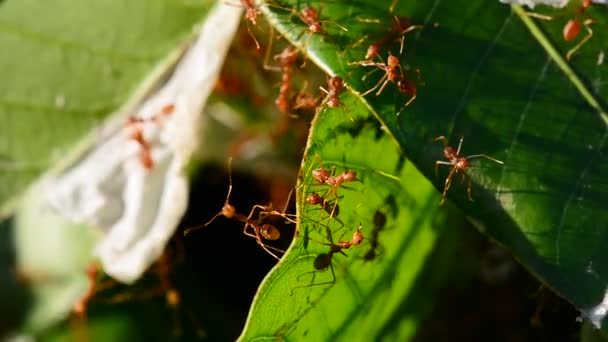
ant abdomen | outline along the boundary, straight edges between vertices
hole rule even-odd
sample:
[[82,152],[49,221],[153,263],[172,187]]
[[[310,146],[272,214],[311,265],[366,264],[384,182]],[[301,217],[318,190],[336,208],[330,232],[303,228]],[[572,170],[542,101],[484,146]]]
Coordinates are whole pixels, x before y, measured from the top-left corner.
[[316,270],[320,271],[325,270],[330,266],[332,258],[332,255],[328,253],[322,253],[317,256],[314,261],[313,265],[315,269]]
[[280,234],[279,230],[275,227],[269,224],[263,224],[260,228],[260,233],[262,237],[268,240],[277,240],[280,238]]

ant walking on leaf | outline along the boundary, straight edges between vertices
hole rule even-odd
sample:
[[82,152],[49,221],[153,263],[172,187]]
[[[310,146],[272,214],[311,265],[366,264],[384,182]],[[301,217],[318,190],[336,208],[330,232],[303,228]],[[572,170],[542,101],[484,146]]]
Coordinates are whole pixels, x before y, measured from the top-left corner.
[[[572,55],[588,41],[593,37],[593,31],[590,26],[596,22],[585,13],[586,9],[591,6],[593,0],[580,0],[581,4],[574,9],[574,18],[568,20],[563,28],[563,39],[567,42],[574,40],[579,34],[581,30],[581,25],[583,25],[587,31],[587,35],[577,44],[567,52],[566,56],[567,60],[571,59]],[[536,18],[544,20],[554,20],[562,16],[569,14],[569,10],[568,12],[553,16],[544,15],[532,12],[527,12],[527,15]]]
[[[285,213],[287,204],[282,212],[276,211],[267,206],[258,205],[254,205],[248,216],[238,213],[233,205],[229,203],[230,196],[232,189],[231,166],[231,158],[229,161],[229,175],[230,183],[227,196],[224,204],[221,210],[207,222],[205,224],[185,230],[184,235],[188,234],[195,230],[206,227],[214,221],[218,216],[223,216],[229,219],[234,219],[245,224],[243,230],[243,234],[254,238],[261,247],[272,256],[278,260],[281,259],[272,251],[284,253],[284,251],[266,244],[264,240],[274,241],[280,239],[280,231],[274,226],[267,223],[262,223],[264,218],[275,215],[285,218],[288,222],[297,223],[293,216]],[[258,218],[254,219],[255,213],[258,213]]]
[[[399,58],[391,54],[390,53],[386,63],[382,62],[379,63],[367,60],[356,62],[354,64],[365,66],[371,66],[375,67],[379,70],[386,72],[378,82],[378,83],[368,90],[361,94],[361,96],[365,96],[380,88],[376,93],[378,97],[384,90],[388,83],[393,83],[397,88],[397,90],[405,95],[410,96],[410,99],[402,106],[404,108],[410,105],[417,97],[417,87],[413,80],[406,77],[400,64]],[[414,68],[413,72],[417,73],[420,79],[420,71]],[[366,75],[364,79],[368,76]]]
[[505,164],[501,161],[483,154],[472,155],[464,157],[460,156],[460,153],[464,137],[461,137],[458,147],[456,150],[448,144],[448,141],[445,136],[441,136],[434,139],[434,141],[442,141],[444,145],[443,154],[448,161],[436,161],[435,166],[435,170],[437,175],[439,165],[448,165],[452,167],[445,181],[444,188],[442,195],[441,206],[445,201],[447,192],[450,188],[453,176],[460,171],[462,174],[463,183],[468,176],[467,194],[470,201],[473,201],[471,194],[471,189],[472,185],[471,181],[471,177],[467,175],[466,171],[469,166],[469,159],[478,158],[483,157],[502,165]]
[[323,168],[322,162],[317,154],[317,159],[319,159],[321,164],[320,167],[312,171],[312,175],[313,179],[318,183],[313,185],[329,185],[330,187],[321,197],[327,199],[332,193],[335,200],[333,201],[334,205],[334,209],[332,209],[332,212],[335,212],[335,208],[337,205],[338,200],[338,196],[337,189],[345,183],[353,182],[357,180],[357,176],[356,171],[348,169],[344,171],[338,175],[334,175],[336,170],[335,166],[328,170],[328,169]]
[[[362,244],[365,239],[362,230],[361,223],[353,234],[350,240],[341,240],[334,244],[331,240],[331,235],[328,231],[328,238],[330,243],[317,242],[330,247],[329,253],[320,253],[315,259],[313,263],[314,271],[308,272],[303,275],[313,273],[320,271],[325,271],[329,268],[331,270],[332,280],[330,281],[294,287],[290,291],[290,295],[293,295],[293,290],[300,288],[323,285],[335,283],[335,273],[333,268],[332,259],[334,254],[338,253],[346,255],[343,250]],[[299,280],[302,275],[297,278]]]

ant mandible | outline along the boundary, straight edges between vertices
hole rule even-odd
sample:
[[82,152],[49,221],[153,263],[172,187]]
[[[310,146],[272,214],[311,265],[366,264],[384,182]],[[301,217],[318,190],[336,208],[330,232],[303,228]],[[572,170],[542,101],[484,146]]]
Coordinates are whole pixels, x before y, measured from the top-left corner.
[[[572,55],[588,41],[592,38],[593,32],[590,26],[596,22],[591,18],[586,16],[585,12],[587,8],[591,6],[593,1],[591,0],[581,0],[581,4],[574,9],[574,18],[567,21],[563,28],[563,39],[567,42],[574,40],[579,35],[581,28],[581,24],[584,26],[588,33],[582,40],[567,52],[566,56],[567,60],[571,59]],[[529,16],[544,20],[553,20],[563,15],[551,16],[544,15],[532,12],[526,12]]]
[[469,165],[469,161],[470,159],[482,157],[493,161],[501,165],[505,164],[501,161],[483,154],[472,155],[464,157],[459,156],[464,137],[461,137],[458,147],[456,150],[452,147],[448,145],[448,141],[443,135],[434,139],[433,141],[442,141],[444,144],[443,154],[448,161],[436,161],[435,166],[435,170],[437,175],[439,165],[448,165],[452,167],[445,181],[444,188],[442,195],[441,206],[445,201],[447,192],[451,185],[451,180],[456,173],[460,171],[462,172],[462,181],[468,176],[468,180],[467,192],[469,201],[473,201],[471,194],[471,177],[466,174],[466,171]]

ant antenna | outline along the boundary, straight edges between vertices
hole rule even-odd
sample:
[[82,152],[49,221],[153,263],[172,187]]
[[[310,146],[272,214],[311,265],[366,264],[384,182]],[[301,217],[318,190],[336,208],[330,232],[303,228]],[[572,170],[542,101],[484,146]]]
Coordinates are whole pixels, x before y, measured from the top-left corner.
[[215,215],[207,222],[201,225],[186,229],[184,232],[184,236],[186,236],[193,231],[203,228],[207,226],[213,222],[216,218],[220,216],[224,216],[228,218],[231,218],[235,216],[236,211],[235,207],[230,204],[229,200],[233,186],[231,174],[231,169],[232,157],[229,157],[228,162],[228,166],[229,184],[227,196],[224,204],[221,210]]

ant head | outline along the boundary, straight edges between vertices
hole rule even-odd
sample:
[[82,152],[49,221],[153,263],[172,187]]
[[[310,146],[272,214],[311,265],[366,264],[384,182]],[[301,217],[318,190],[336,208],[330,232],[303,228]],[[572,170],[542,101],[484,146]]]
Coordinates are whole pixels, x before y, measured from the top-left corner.
[[343,79],[339,76],[333,76],[328,80],[328,84],[329,88],[335,92],[339,92],[340,91],[343,89],[344,85]]
[[323,201],[322,197],[316,193],[312,192],[306,199],[306,202],[310,204],[314,204],[314,205],[322,203]]
[[380,49],[381,47],[379,43],[374,43],[370,45],[369,46],[365,56],[365,60],[370,60],[374,58],[379,55]]
[[357,180],[356,172],[352,170],[347,170],[343,172],[342,176],[345,182],[352,182]]
[[399,58],[391,54],[390,54],[387,61],[387,64],[389,68],[394,68],[400,65],[400,63]]
[[330,172],[328,170],[321,168],[320,168],[312,171],[312,177],[319,183],[325,183],[331,176]]
[[258,11],[256,8],[252,7],[247,7],[245,16],[247,20],[249,20],[253,25],[257,25],[257,19]]
[[353,235],[352,239],[351,240],[352,245],[360,245],[364,240],[364,236],[362,230],[361,224],[360,224],[357,230]]
[[313,265],[316,270],[324,270],[328,268],[331,263],[332,254],[328,253],[322,253],[317,256],[314,261]]
[[452,147],[450,146],[446,146],[444,149],[444,156],[448,159],[453,159],[458,157],[457,151]]
[[236,211],[235,207],[230,204],[227,202],[226,202],[223,207],[221,211],[221,215],[225,216],[227,218],[231,218],[235,216]]
[[269,224],[265,224],[261,226],[260,233],[264,239],[271,240],[276,240],[280,238],[280,233],[277,228]]

